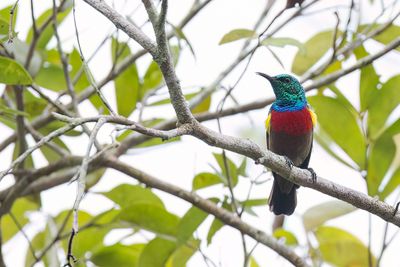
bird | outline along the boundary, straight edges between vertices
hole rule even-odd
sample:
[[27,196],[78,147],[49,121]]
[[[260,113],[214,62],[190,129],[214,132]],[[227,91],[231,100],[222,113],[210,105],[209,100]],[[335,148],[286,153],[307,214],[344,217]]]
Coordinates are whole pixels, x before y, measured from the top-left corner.
[[[308,167],[311,155],[313,143],[313,131],[317,121],[317,117],[307,102],[304,89],[301,84],[294,76],[287,74],[280,74],[276,76],[270,76],[264,73],[257,72],[257,74],[267,79],[271,85],[277,99],[272,104],[265,122],[267,148],[271,151],[277,154],[285,157],[286,161],[290,168],[296,166],[300,168],[309,170],[312,176],[313,181],[316,181],[317,176],[314,170]],[[296,191],[300,186],[291,182],[274,172],[272,172],[274,179],[270,195],[268,201],[270,209],[275,215],[292,215],[297,205],[297,200]]]

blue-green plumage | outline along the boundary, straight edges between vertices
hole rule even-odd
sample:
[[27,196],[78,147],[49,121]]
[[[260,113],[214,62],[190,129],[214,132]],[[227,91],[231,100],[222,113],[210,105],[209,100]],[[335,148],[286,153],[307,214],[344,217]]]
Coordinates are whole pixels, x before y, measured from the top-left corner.
[[[304,169],[308,168],[312,148],[313,136],[313,125],[315,122],[315,118],[307,103],[304,90],[298,80],[292,76],[284,74],[273,77],[258,72],[258,74],[268,79],[271,84],[275,94],[276,100],[271,107],[266,124],[267,148],[273,152],[287,157],[294,165]],[[291,215],[294,211],[297,203],[296,194],[296,190],[299,186],[294,184],[277,174],[273,172],[274,180],[273,187],[269,199],[270,210],[277,215],[282,214]]]

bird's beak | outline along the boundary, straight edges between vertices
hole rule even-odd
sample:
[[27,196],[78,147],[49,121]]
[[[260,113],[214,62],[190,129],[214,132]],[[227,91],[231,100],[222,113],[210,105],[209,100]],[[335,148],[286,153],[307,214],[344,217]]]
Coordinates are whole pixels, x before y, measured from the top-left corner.
[[271,83],[277,78],[275,78],[270,76],[264,73],[258,72],[256,72],[256,74],[261,76],[265,78]]

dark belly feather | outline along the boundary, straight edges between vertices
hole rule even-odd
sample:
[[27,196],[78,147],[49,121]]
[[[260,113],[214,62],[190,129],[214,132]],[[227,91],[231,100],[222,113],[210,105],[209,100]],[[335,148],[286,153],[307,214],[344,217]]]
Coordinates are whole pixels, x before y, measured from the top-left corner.
[[[276,112],[272,111],[271,118],[271,122],[267,136],[267,145],[268,149],[277,154],[288,157],[292,161],[294,165],[303,168],[307,168],[309,161],[312,147],[313,137],[313,127],[311,117],[309,111],[305,108],[304,110],[292,112]],[[292,214],[296,206],[296,189],[298,186],[292,183],[275,173],[273,173],[274,179],[274,183],[269,202],[271,210],[276,214]]]

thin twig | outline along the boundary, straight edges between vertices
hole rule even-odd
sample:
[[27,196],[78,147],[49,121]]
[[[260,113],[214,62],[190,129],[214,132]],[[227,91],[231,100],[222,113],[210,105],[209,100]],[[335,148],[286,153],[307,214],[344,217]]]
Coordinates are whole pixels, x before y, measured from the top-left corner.
[[84,196],[85,192],[86,178],[91,150],[98,133],[100,129],[107,121],[101,117],[96,124],[92,131],[89,139],[89,143],[87,147],[86,153],[79,170],[77,193],[75,201],[73,208],[73,234],[78,233],[78,212],[80,203]]
[[72,228],[71,233],[68,241],[68,245],[66,259],[66,264],[63,265],[63,267],[71,267],[73,266],[71,262],[72,261],[73,263],[76,262],[76,258],[73,256],[72,252],[72,248],[73,240],[76,234],[75,230],[73,229]]
[[[79,110],[73,83],[71,80],[69,73],[69,68],[68,59],[66,55],[63,51],[60,38],[58,32],[57,13],[56,2],[57,1],[53,0],[53,22],[54,34],[56,38],[57,43],[57,47],[61,60],[64,76],[67,87],[68,94],[70,95],[71,99],[71,101],[74,112],[77,116],[80,116]],[[83,125],[83,129],[85,133],[89,136],[90,136],[90,131],[86,125]],[[99,150],[101,150],[101,146],[97,140],[94,140],[95,147]],[[79,38],[77,35],[78,43],[79,45]],[[77,34],[77,29],[76,32]]]
[[13,6],[10,10],[9,12],[10,16],[9,24],[8,35],[8,42],[11,43],[13,42],[14,35],[13,32],[14,31],[13,28],[14,21],[15,11],[18,5],[19,1],[20,0],[16,0],[15,4]]
[[89,66],[88,66],[83,54],[80,42],[79,33],[77,25],[76,18],[75,0],[73,0],[73,17],[75,32],[78,48],[78,49],[83,66],[88,79],[90,83],[96,91],[101,100],[111,114],[115,116],[116,114],[113,110],[111,106],[106,99],[100,89],[97,85],[91,72]]
[[31,267],[34,267],[46,254],[56,243],[60,239],[63,232],[72,213],[72,211],[68,211],[68,212],[61,225],[57,232],[57,233],[50,243],[44,248],[36,258],[34,262],[32,263]]
[[[45,145],[51,149],[61,157],[66,157],[71,154],[69,152],[69,151],[58,145],[52,141],[50,141],[45,144]],[[35,140],[37,142],[44,138],[44,136],[30,125],[29,123],[26,123],[25,126],[28,131],[32,136]]]
[[17,227],[19,231],[23,236],[27,242],[28,244],[28,248],[31,254],[36,261],[37,258],[36,253],[34,248],[28,236],[23,228],[23,227],[19,222],[18,220],[11,211],[7,214],[10,216],[14,223]]

